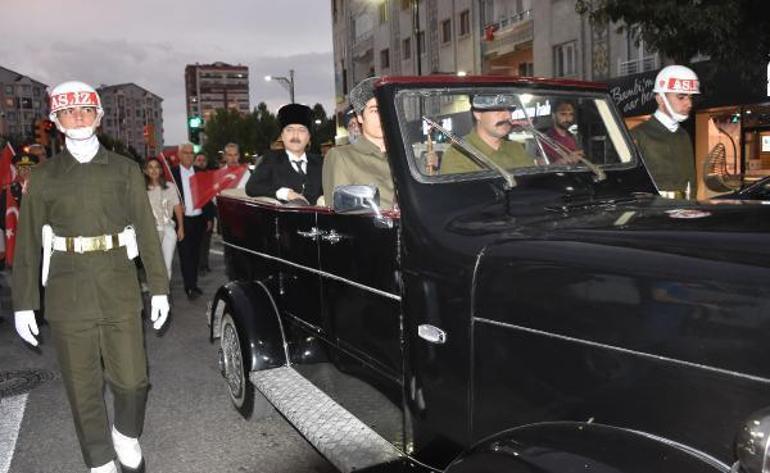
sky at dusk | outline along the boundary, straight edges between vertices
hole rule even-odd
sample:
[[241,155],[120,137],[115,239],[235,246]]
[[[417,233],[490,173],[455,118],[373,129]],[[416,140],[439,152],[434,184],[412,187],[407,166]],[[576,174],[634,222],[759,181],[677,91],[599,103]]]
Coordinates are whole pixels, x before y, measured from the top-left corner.
[[148,0],[116,0],[101,2],[90,0],[2,0],[3,25],[0,29],[0,65],[52,86],[65,80],[79,79],[94,85],[133,82],[163,98],[165,144],[175,144],[186,139],[186,119],[184,99],[184,69],[186,64],[222,62],[249,66],[251,107],[264,100],[273,112],[289,100],[288,92],[278,82],[264,82],[264,75],[288,76],[290,68],[294,68],[296,101],[310,105],[321,103],[330,115],[334,102],[331,8],[329,0],[196,0],[174,1]]

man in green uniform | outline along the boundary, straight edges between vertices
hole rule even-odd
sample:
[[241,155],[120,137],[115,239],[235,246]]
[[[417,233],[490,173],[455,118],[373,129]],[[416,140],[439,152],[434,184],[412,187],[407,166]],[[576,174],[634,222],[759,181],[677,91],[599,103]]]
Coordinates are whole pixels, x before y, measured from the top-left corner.
[[[511,111],[513,107],[505,102],[499,103],[495,100],[485,100],[488,96],[472,96],[471,101],[471,109],[474,125],[473,130],[464,138],[467,142],[493,161],[506,169],[531,166],[535,164],[533,159],[525,150],[522,144],[506,139],[512,130]],[[481,171],[483,168],[470,158],[467,152],[454,145],[443,154],[438,174],[444,174],[463,173]],[[494,99],[494,95],[488,97]]]
[[324,160],[322,179],[325,205],[332,206],[335,187],[346,185],[372,185],[379,189],[381,209],[392,209],[395,205],[395,196],[393,180],[387,157],[377,102],[374,96],[374,85],[379,77],[371,77],[360,82],[350,91],[350,100],[361,128],[361,136],[352,144],[336,147],[330,150]]
[[671,198],[695,198],[697,186],[692,142],[688,133],[679,124],[687,119],[692,108],[692,94],[700,94],[698,77],[691,69],[678,65],[664,67],[658,74],[653,89],[658,108],[651,118],[631,131],[633,138],[641,153],[643,160],[661,195]]
[[[168,314],[168,280],[157,233],[142,174],[137,164],[100,146],[94,133],[103,114],[100,98],[93,88],[81,82],[64,82],[51,91],[51,118],[66,137],[66,149],[53,159],[36,167],[29,178],[19,217],[15,266],[12,276],[12,292],[16,330],[25,341],[36,346],[38,330],[33,311],[39,308],[39,282],[42,255],[42,279],[45,286],[46,313],[85,462],[94,473],[118,472],[113,460],[116,454],[125,471],[142,471],[144,464],[138,440],[143,425],[148,382],[140,313],[142,306],[136,267],[132,259],[141,254],[151,294],[151,318],[156,329],[160,329]],[[115,418],[111,433],[103,398],[103,385],[106,378],[113,394]]]

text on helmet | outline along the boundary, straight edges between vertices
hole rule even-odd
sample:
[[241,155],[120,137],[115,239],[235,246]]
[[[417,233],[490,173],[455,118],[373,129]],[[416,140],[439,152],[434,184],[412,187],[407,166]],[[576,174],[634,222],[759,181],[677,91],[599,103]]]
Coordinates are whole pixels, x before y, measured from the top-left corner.
[[53,95],[50,98],[52,111],[56,111],[65,108],[83,106],[91,106],[95,107],[99,106],[98,97],[95,92],[82,91],[80,92],[69,92]]

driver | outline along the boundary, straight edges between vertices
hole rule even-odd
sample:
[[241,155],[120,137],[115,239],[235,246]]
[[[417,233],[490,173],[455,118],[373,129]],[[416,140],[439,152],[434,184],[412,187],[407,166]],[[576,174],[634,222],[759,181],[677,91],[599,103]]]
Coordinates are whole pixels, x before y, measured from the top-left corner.
[[[509,102],[502,100],[496,100],[501,96],[478,96],[471,96],[471,110],[474,126],[472,131],[464,137],[466,141],[499,165],[507,169],[531,166],[535,164],[532,158],[521,144],[507,139],[512,129],[512,118],[511,113],[515,106]],[[439,169],[439,174],[463,173],[478,171],[482,169],[475,161],[468,157],[466,152],[454,144],[443,155]]]

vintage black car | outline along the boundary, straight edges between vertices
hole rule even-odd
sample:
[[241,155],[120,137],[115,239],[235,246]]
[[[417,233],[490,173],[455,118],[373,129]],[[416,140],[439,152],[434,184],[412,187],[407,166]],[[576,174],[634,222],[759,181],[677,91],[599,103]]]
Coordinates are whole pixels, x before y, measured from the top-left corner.
[[[295,207],[229,190],[218,199],[229,281],[216,294],[210,310],[211,337],[221,342],[221,367],[233,403],[247,418],[253,409],[255,385],[312,444],[342,471],[548,472],[689,472],[766,471],[770,419],[765,416],[770,394],[770,207],[670,200],[659,196],[608,94],[597,84],[498,77],[382,78],[376,91],[398,203],[396,210],[378,209],[375,189],[364,185],[337,188],[331,207]],[[503,105],[510,111],[510,139],[519,143],[533,164],[509,169],[497,165],[463,138],[474,126],[472,110]],[[552,152],[566,153],[547,138],[553,104],[565,99],[577,106],[577,140],[587,159],[577,164],[557,164]],[[443,173],[441,163],[450,147],[475,164],[475,171]]]
[[755,200],[770,201],[770,177],[766,177],[764,178],[752,183],[737,191],[732,193],[721,195],[717,198],[722,199]]

